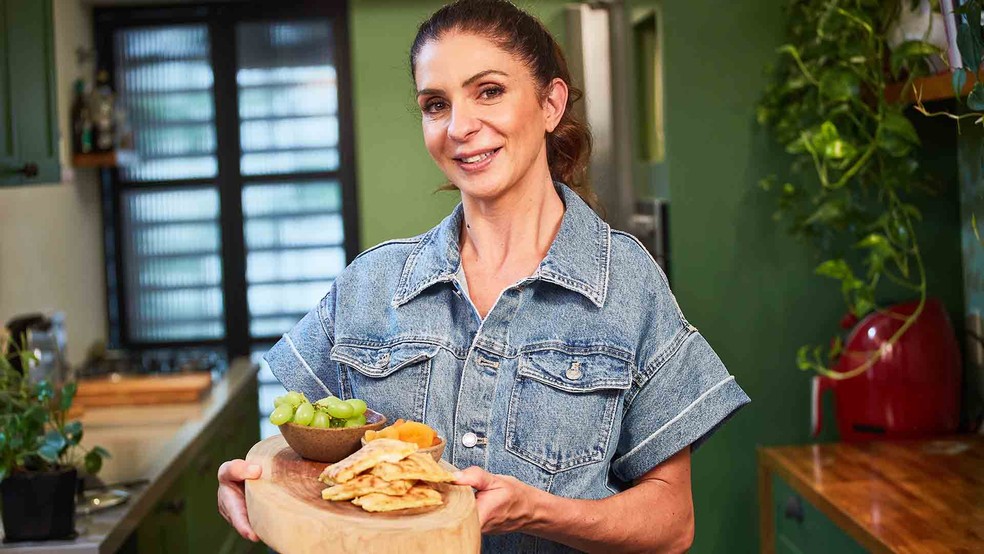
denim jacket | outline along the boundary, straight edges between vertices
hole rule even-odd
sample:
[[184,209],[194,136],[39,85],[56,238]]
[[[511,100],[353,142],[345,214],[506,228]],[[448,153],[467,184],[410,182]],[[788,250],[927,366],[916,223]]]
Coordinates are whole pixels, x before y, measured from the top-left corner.
[[[571,498],[600,499],[624,490],[649,470],[688,445],[697,446],[749,399],[705,340],[683,316],[658,265],[634,236],[610,229],[568,186],[556,183],[565,208],[560,228],[547,254],[534,274],[503,291],[483,321],[459,284],[461,204],[436,227],[417,237],[386,242],[361,253],[337,278],[325,298],[270,350],[265,358],[286,389],[303,391],[311,399],[333,394],[342,398],[359,397],[390,419],[403,418],[426,422],[448,440],[444,458],[459,468],[475,465],[494,473],[506,474],[553,494]],[[521,534],[482,537],[484,552],[567,552],[567,546]]]

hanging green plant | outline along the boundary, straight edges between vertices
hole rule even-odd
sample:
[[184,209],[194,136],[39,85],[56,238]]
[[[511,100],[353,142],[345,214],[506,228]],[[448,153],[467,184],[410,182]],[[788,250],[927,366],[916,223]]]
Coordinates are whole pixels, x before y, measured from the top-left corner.
[[[788,4],[788,42],[778,49],[778,59],[770,70],[772,81],[757,106],[757,120],[783,145],[791,160],[787,175],[772,175],[759,182],[762,188],[775,196],[778,206],[773,218],[785,226],[792,235],[814,245],[822,258],[814,273],[837,282],[850,315],[859,319],[881,308],[880,299],[903,292],[918,299],[918,306],[886,344],[894,344],[911,326],[922,312],[926,299],[926,273],[915,230],[922,215],[910,198],[929,190],[918,163],[919,136],[904,112],[904,104],[885,100],[886,85],[928,74],[926,56],[940,54],[939,48],[921,41],[907,41],[891,52],[887,44],[887,29],[899,12],[900,2],[872,0],[799,0]],[[864,372],[880,359],[882,350],[869,353],[866,361],[846,373],[830,369],[843,347],[838,334],[828,346],[806,345],[797,350],[797,367],[837,379],[845,379]]]

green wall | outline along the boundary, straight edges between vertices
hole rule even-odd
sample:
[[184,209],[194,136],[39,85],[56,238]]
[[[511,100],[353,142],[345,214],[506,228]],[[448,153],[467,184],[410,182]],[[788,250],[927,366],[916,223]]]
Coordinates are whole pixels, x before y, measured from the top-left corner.
[[829,335],[843,308],[838,292],[812,275],[813,257],[784,234],[772,221],[773,200],[755,186],[761,177],[788,167],[785,155],[755,123],[755,105],[767,81],[762,72],[784,37],[784,0],[748,0],[738,3],[719,0],[668,0],[663,3],[667,161],[670,192],[671,284],[687,318],[698,327],[753,400],[693,457],[693,476],[697,529],[693,552],[753,552],[758,546],[755,446],[804,442],[809,437],[809,378],[793,366],[796,347]]

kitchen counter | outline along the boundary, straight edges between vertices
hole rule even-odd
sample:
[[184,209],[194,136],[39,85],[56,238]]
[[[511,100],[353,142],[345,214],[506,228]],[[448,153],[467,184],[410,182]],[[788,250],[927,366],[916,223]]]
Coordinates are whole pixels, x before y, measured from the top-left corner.
[[[199,455],[219,433],[223,418],[244,392],[255,385],[257,368],[245,357],[233,361],[225,374],[216,380],[206,397],[197,403],[148,406],[100,408],[87,408],[81,418],[84,425],[83,446],[99,445],[107,449],[112,457],[106,460],[99,477],[106,484],[145,479],[148,483],[128,490],[132,495],[125,504],[86,516],[77,516],[75,525],[80,537],[69,541],[22,542],[0,545],[0,553],[107,553],[116,552]],[[207,467],[200,470],[213,472],[216,468]]]
[[759,478],[761,545],[762,551],[845,552],[859,550],[878,553],[980,552],[984,539],[984,436],[968,435],[939,440],[848,443],[763,448],[759,449]]

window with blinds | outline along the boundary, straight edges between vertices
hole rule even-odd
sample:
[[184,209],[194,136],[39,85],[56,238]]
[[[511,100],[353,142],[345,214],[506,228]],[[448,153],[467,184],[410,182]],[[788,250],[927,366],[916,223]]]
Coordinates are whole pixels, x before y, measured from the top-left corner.
[[[231,356],[248,355],[255,360],[320,300],[357,250],[350,116],[346,112],[347,74],[343,3],[282,5],[212,4],[166,8],[105,8],[96,11],[100,59],[109,59],[118,104],[132,131],[136,162],[103,175],[111,346],[132,349],[207,344],[225,346]],[[283,391],[268,370],[261,372],[261,397],[268,398]]]

